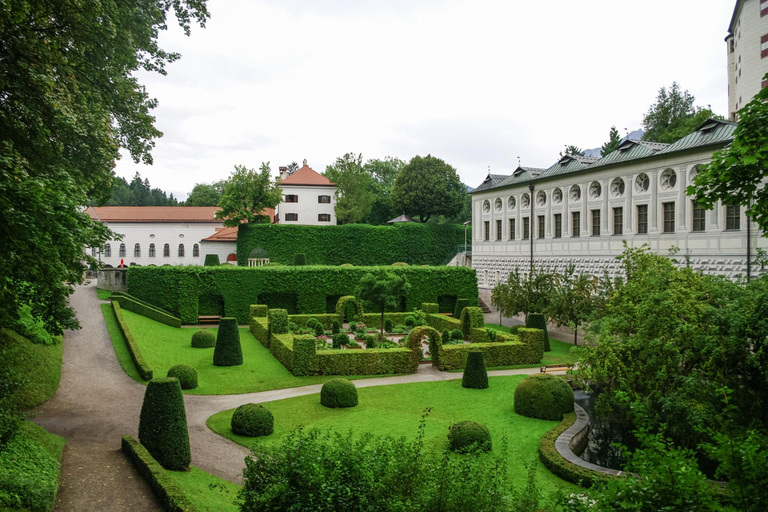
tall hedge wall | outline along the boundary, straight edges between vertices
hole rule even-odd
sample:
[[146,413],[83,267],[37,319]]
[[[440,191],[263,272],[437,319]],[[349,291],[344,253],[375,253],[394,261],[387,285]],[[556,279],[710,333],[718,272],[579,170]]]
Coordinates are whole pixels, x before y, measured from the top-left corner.
[[336,226],[305,226],[241,224],[238,231],[237,246],[238,265],[247,265],[248,256],[254,248],[260,247],[266,250],[272,262],[291,264],[295,253],[306,253],[307,265],[337,265],[348,263],[355,265],[389,265],[395,262],[404,262],[414,265],[445,265],[456,253],[456,247],[464,243],[464,226],[409,223],[392,226],[374,226],[359,224],[351,224]]
[[[165,309],[180,317],[184,324],[197,323],[200,303],[219,297],[224,302],[225,316],[237,318],[240,325],[249,323],[249,307],[253,304],[265,304],[271,308],[285,308],[291,314],[309,314],[326,313],[328,298],[352,294],[363,275],[385,269],[405,276],[412,286],[406,298],[406,310],[421,308],[422,303],[436,303],[439,296],[478,297],[476,271],[462,267],[421,267],[417,266],[393,267],[280,266],[251,268],[222,266],[218,267],[187,266],[183,267],[134,267],[127,269],[127,292],[149,303]],[[285,306],[286,302],[295,307],[293,312]]]

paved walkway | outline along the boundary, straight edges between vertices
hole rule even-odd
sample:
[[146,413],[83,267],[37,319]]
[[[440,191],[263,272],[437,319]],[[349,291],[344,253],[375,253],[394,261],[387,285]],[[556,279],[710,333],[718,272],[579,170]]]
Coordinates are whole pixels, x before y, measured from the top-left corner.
[[[63,344],[64,356],[61,386],[53,398],[38,408],[34,421],[50,431],[67,439],[62,468],[61,483],[56,510],[61,511],[145,511],[161,510],[160,505],[147,485],[119,450],[121,434],[138,435],[138,423],[145,387],[129,378],[119,365],[100,311],[95,282],[77,288],[70,301],[78,315],[82,330],[65,332]],[[248,403],[266,402],[320,392],[321,384],[302,387],[248,394],[215,396],[185,395],[185,400],[192,455],[192,465],[228,480],[239,483],[248,450],[212,432],[205,424],[208,417],[220,411]],[[356,386],[363,387],[419,382],[460,379],[463,375],[458,372],[439,372],[430,365],[420,365],[417,374],[356,380]],[[491,376],[537,373],[537,368],[529,369],[490,371]]]

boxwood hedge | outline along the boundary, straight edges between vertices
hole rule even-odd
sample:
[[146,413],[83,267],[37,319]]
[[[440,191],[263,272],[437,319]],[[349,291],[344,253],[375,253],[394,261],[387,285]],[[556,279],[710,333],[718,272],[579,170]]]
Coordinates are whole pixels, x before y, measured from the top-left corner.
[[[375,226],[360,224],[351,224],[335,226],[302,226],[241,224],[238,231],[237,244],[238,265],[247,265],[248,254],[256,247],[262,247],[270,254],[270,261],[291,264],[295,253],[306,253],[307,265],[390,265],[395,262],[406,262],[412,265],[446,265],[456,253],[456,247],[464,242],[464,226],[411,223],[392,226]],[[458,295],[464,297],[477,297],[473,295]]]
[[123,309],[133,312],[169,326],[178,328],[181,327],[181,320],[170,313],[137,298],[123,292],[118,291],[113,293],[110,298],[112,302],[118,301]]
[[[180,317],[183,323],[197,323],[200,304],[220,300],[224,305],[225,316],[236,317],[241,325],[249,322],[250,306],[257,304],[288,309],[289,314],[309,314],[327,311],[329,302],[335,306],[339,297],[352,294],[364,274],[381,269],[375,267],[283,266],[250,268],[221,266],[217,267],[186,266],[182,267],[130,267],[127,272],[127,291],[141,300],[166,309]],[[404,275],[412,286],[405,298],[405,311],[420,307],[424,303],[437,303],[439,295],[447,294],[463,297],[477,297],[477,282],[475,270],[462,267],[388,267],[387,271]]]
[[[433,365],[440,370],[453,370],[465,368],[469,352],[475,350],[479,350],[483,352],[486,367],[508,366],[522,364],[535,364],[540,362],[543,356],[543,334],[542,330],[522,328],[517,336],[500,333],[497,337],[497,341],[489,343],[475,342],[467,344],[443,345],[441,336],[430,340],[430,350]],[[429,320],[438,315],[427,315]]]

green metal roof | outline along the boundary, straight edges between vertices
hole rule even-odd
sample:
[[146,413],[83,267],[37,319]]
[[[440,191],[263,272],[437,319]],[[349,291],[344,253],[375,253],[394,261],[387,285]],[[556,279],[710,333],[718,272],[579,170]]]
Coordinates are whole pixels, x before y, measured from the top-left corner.
[[702,124],[697,130],[673,143],[659,153],[665,154],[716,144],[724,144],[733,140],[733,132],[737,125],[735,122],[711,119]]

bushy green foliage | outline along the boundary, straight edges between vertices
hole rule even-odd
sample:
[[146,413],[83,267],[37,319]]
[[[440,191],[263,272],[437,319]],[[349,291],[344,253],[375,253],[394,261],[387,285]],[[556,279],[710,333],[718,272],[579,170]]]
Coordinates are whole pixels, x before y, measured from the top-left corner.
[[204,266],[219,266],[220,264],[219,256],[216,254],[206,254],[205,257],[204,262]]
[[558,421],[562,420],[564,413],[572,412],[574,408],[573,390],[563,379],[547,374],[535,374],[527,377],[515,388],[514,405],[515,412],[528,417]]
[[215,347],[216,343],[216,335],[212,331],[208,330],[197,330],[192,336],[191,342],[191,346],[195,348],[208,348]]
[[530,313],[526,320],[525,326],[529,328],[541,329],[544,333],[544,351],[547,352],[551,350],[548,333],[546,318],[543,314],[539,313]]
[[462,387],[466,388],[481,389],[489,388],[488,377],[482,351],[473,350],[468,353],[467,363],[463,374]]
[[270,331],[275,334],[283,334],[289,332],[288,325],[288,314],[286,310],[282,309],[270,309],[268,312]]
[[404,262],[395,262],[391,263],[391,266],[409,266],[409,264]]
[[236,318],[225,318],[221,319],[219,326],[216,343],[213,356],[213,364],[216,366],[235,366],[242,365],[243,361],[242,350],[239,332]]
[[268,306],[259,304],[250,305],[249,310],[249,318],[254,316],[261,317],[266,317],[268,312]]
[[322,323],[316,318],[313,317],[307,320],[306,327],[310,329],[314,332],[315,336],[322,336],[324,333],[324,327]]
[[422,305],[422,309],[423,313],[428,314],[435,314],[439,313],[439,307],[437,303],[423,303]]
[[384,331],[387,332],[392,332],[393,328],[393,321],[389,318],[385,318],[384,327]]
[[316,362],[315,358],[316,352],[316,338],[309,336],[295,336],[293,340],[293,350],[294,354],[293,361],[293,365],[290,372],[297,376],[306,376],[316,371]]
[[233,433],[243,436],[255,437],[266,436],[272,434],[274,429],[274,419],[272,413],[260,404],[250,403],[239,406],[232,415],[231,426]]
[[361,318],[364,313],[362,302],[352,295],[346,295],[339,298],[336,307],[336,313],[342,321],[352,322]]
[[404,324],[408,329],[412,329],[416,326],[416,322],[415,318],[411,315],[407,315],[404,320]]
[[54,337],[46,330],[44,322],[40,318],[33,315],[32,308],[27,304],[21,304],[18,309],[19,316],[12,328],[21,335],[33,343],[46,345],[50,345],[60,341],[60,337]]
[[358,392],[353,382],[343,379],[334,379],[327,382],[322,386],[320,400],[322,405],[329,408],[344,408],[357,406],[358,402]]
[[196,509],[187,496],[173,481],[165,470],[152,456],[147,449],[129,435],[123,435],[121,443],[121,451],[131,459],[139,472],[148,482],[162,503],[166,510],[177,512],[187,511],[194,512]]
[[344,345],[346,345],[349,341],[349,337],[344,333],[341,332],[334,335],[332,339],[332,347],[335,349],[340,349]]
[[174,378],[158,378],[150,381],[146,390],[140,415],[139,430],[139,440],[153,457],[166,469],[179,470],[186,469],[191,461],[189,439],[185,410],[181,388],[178,380]]
[[492,447],[492,443],[490,431],[484,424],[474,421],[463,421],[450,426],[448,435],[449,445],[451,450],[459,453],[465,453],[476,450],[485,452],[489,452]]
[[462,310],[460,319],[461,325],[461,329],[465,338],[469,340],[472,329],[484,329],[484,314],[481,308],[477,307],[466,307]]
[[333,320],[331,330],[332,334],[336,334],[340,332],[341,328],[341,324],[340,324],[339,320]]
[[301,266],[306,265],[306,254],[302,253],[296,253],[298,254],[294,254],[293,261],[293,265],[296,266]]
[[311,264],[332,265],[389,265],[396,261],[407,261],[414,265],[445,265],[456,252],[457,245],[463,243],[463,227],[453,225],[425,224],[410,223],[393,226],[373,226],[362,224],[349,224],[337,226],[244,225],[239,228],[237,250],[239,265],[246,265],[249,252],[256,247],[262,247],[268,252],[272,261],[291,263],[294,254],[301,252],[311,254]]
[[181,364],[170,367],[167,373],[167,378],[176,378],[179,382],[182,390],[187,389],[193,389],[197,387],[198,383],[198,378],[197,371],[191,366],[184,364]]
[[471,305],[468,299],[459,298],[456,302],[455,308],[453,312],[453,318],[460,319],[463,311],[465,307],[469,307]]
[[486,328],[487,340],[489,342],[493,342],[497,341],[497,335],[498,331],[494,330],[495,329]]
[[540,330],[522,328],[518,337],[504,333],[499,333],[505,340],[492,343],[485,343],[455,344],[445,345],[438,336],[434,341],[430,340],[430,352],[432,356],[432,364],[441,370],[453,370],[465,368],[469,352],[473,350],[481,350],[484,354],[485,363],[487,367],[507,366],[522,364],[535,364],[541,361],[543,354],[543,334]]
[[120,304],[113,300],[112,305],[120,329],[126,341],[126,344],[132,360],[141,378],[147,381],[152,380],[153,376],[153,370],[144,360],[139,347],[126,323],[121,310]]

